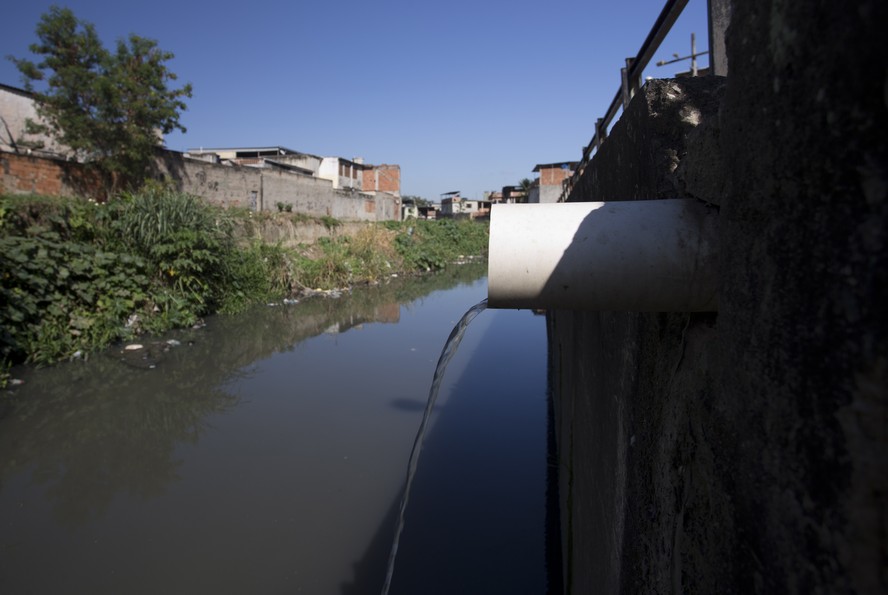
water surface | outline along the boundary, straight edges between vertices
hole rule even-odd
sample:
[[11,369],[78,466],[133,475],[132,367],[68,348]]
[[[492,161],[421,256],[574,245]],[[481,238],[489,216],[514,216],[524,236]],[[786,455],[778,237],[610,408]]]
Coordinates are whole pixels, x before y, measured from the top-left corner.
[[[89,360],[21,374],[25,382],[0,408],[0,592],[181,593],[380,593],[409,454],[442,343],[465,310],[487,295],[481,270],[461,269],[460,273],[354,291],[338,299],[309,300],[294,306],[264,306],[240,316],[211,318],[205,328],[145,341],[146,350],[126,356],[114,348]],[[543,319],[527,312],[487,311],[473,322],[444,379],[408,507],[391,593],[540,593],[545,591],[545,344]],[[176,348],[164,343],[170,337],[182,343]]]

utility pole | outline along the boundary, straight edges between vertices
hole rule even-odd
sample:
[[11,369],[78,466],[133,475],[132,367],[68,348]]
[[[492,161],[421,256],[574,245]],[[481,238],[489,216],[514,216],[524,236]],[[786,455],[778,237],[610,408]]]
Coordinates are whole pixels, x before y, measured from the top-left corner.
[[666,61],[658,61],[655,66],[662,66],[690,59],[691,61],[691,76],[695,77],[698,76],[697,57],[700,56],[709,54],[709,50],[698,53],[697,54],[696,47],[695,33],[691,33],[691,54],[688,56],[681,57],[677,54],[673,54],[674,59]]

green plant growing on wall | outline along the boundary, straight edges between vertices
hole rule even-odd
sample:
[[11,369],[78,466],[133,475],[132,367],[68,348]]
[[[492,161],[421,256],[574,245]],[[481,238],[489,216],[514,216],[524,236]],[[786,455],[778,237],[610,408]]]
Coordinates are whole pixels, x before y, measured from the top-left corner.
[[327,215],[320,217],[320,221],[328,230],[332,230],[337,227],[341,226],[341,221],[340,221],[334,217]]
[[183,98],[192,97],[189,83],[178,89],[170,88],[169,83],[177,78],[165,65],[174,55],[158,48],[156,41],[133,35],[118,42],[113,53],[104,48],[92,24],[77,19],[70,9],[53,6],[41,18],[36,27],[38,42],[28,47],[38,58],[37,62],[21,58],[10,58],[22,75],[25,88],[35,94],[40,122],[28,122],[28,132],[48,134],[82,160],[89,162],[102,177],[108,194],[112,195],[120,188],[135,187],[145,178],[153,165],[154,150],[162,143],[161,134],[186,129],[179,123],[179,113],[186,108]]

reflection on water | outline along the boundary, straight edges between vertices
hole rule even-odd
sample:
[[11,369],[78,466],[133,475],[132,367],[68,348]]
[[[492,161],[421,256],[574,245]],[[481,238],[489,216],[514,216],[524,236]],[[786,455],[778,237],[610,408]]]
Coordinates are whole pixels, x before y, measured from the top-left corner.
[[[486,293],[482,267],[461,267],[454,272],[357,290],[338,299],[313,299],[294,306],[261,307],[241,316],[212,318],[205,328],[143,342],[146,348],[134,355],[113,350],[79,362],[18,374],[26,383],[0,402],[0,592],[255,593],[378,593],[384,573],[386,541],[391,544],[393,514],[403,483],[403,471],[441,344],[460,313]],[[486,325],[470,330],[450,373],[450,388],[483,357],[476,352]],[[460,399],[443,397],[428,440],[431,453],[448,411]],[[541,367],[545,360],[541,320],[532,320],[536,339],[522,338]],[[407,516],[404,548],[435,551],[446,539],[435,537],[435,548],[411,536],[411,516]],[[544,385],[534,406],[544,413]],[[430,503],[417,495],[419,511]],[[537,420],[544,441],[544,417]]]

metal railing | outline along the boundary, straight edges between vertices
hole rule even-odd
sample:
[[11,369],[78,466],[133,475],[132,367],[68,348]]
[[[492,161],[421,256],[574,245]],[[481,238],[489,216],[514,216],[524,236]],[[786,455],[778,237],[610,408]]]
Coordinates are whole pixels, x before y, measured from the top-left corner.
[[[630,101],[640,88],[642,74],[657,50],[688,3],[688,0],[667,0],[665,5],[637,54],[634,58],[626,58],[626,64],[621,70],[621,84],[603,117],[596,120],[594,134],[589,144],[583,148],[582,157],[572,175],[562,182],[562,193],[558,202],[566,201],[575,185],[582,175],[594,152],[598,150],[606,139],[608,128],[620,109],[626,109]],[[711,73],[725,76],[727,69],[727,64],[724,55],[724,34],[729,18],[729,0],[707,0]]]

